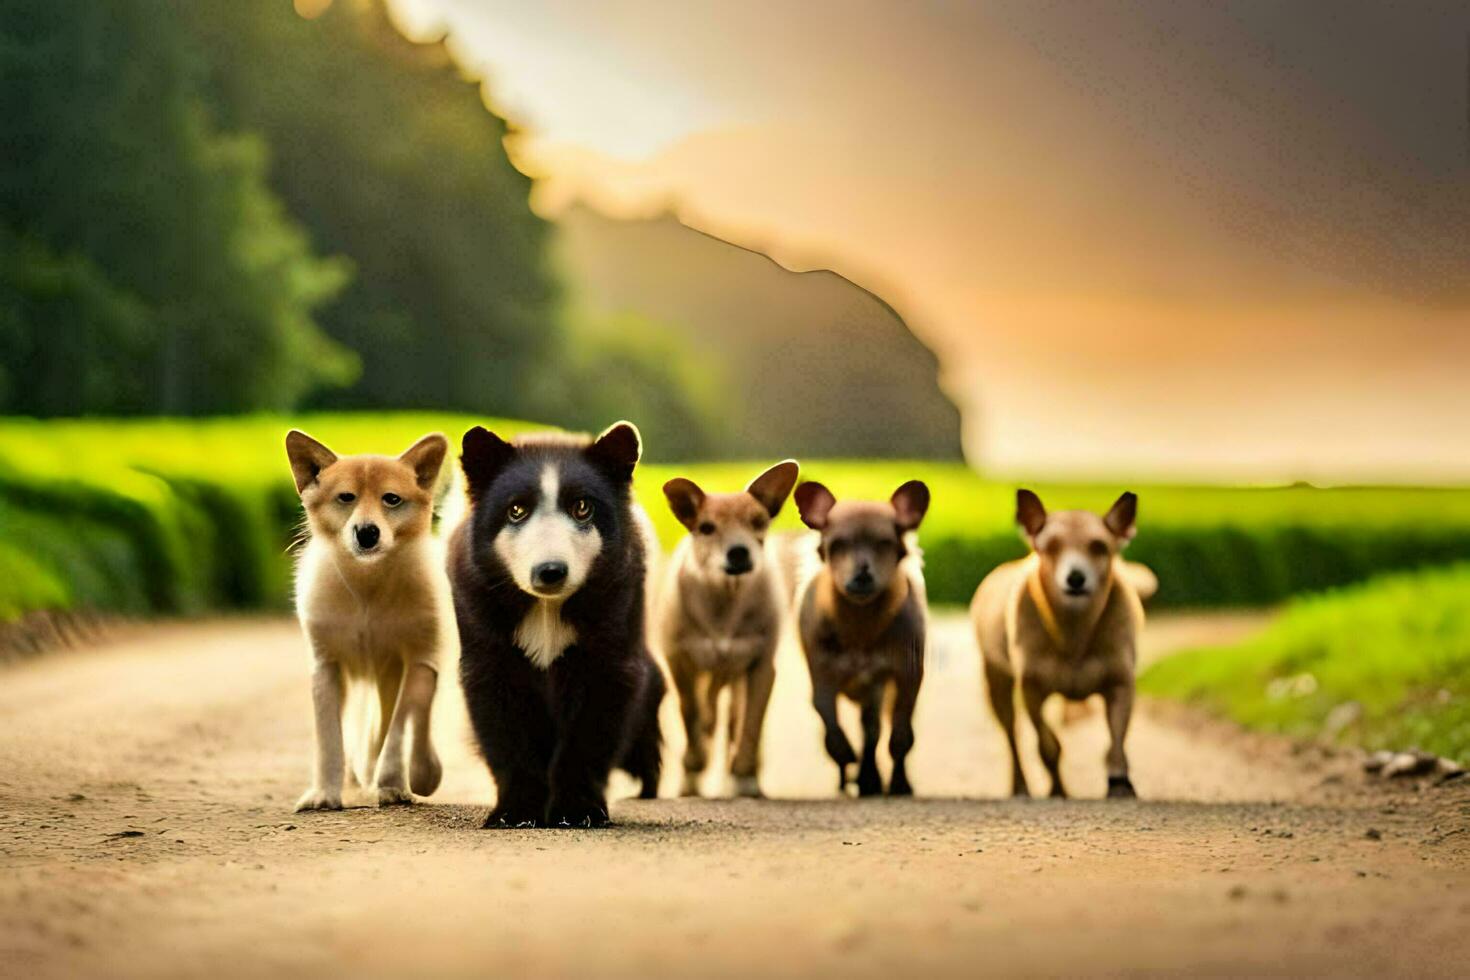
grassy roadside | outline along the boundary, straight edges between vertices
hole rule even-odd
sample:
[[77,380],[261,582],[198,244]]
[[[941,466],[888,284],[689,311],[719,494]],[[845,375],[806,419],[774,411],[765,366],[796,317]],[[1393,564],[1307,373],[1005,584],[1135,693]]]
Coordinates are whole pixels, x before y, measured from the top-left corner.
[[[445,431],[453,440],[477,421],[508,435],[534,428],[530,423],[431,413],[392,413],[180,419],[40,421],[0,418],[0,623],[32,611],[78,609],[143,614],[279,607],[286,602],[290,565],[284,556],[300,514],[281,448],[285,430],[304,428],[341,452],[399,452],[428,430]],[[1141,496],[1141,531],[1129,555],[1154,567],[1163,583],[1158,606],[1258,605],[1367,578],[1377,572],[1470,558],[1470,490],[1397,488],[1338,489],[1132,486]],[[804,477],[824,481],[841,497],[887,497],[900,483],[915,476],[930,483],[934,502],[921,534],[932,601],[964,604],[987,569],[1023,552],[1011,522],[1014,484],[986,480],[960,464],[923,461],[804,460]],[[671,475],[689,476],[711,490],[739,488],[773,460],[749,463],[651,464],[640,468],[636,489],[668,546],[683,534],[661,497],[660,487]],[[1123,486],[1034,484],[1050,507],[1107,507]],[[794,508],[787,507],[777,527],[799,528]]]
[[1238,645],[1185,652],[1154,665],[1140,680],[1140,689],[1148,694],[1189,702],[1249,727],[1305,738],[1330,738],[1371,749],[1416,747],[1470,763],[1470,563],[1415,573],[1395,574],[1320,595],[1296,599],[1259,635]]

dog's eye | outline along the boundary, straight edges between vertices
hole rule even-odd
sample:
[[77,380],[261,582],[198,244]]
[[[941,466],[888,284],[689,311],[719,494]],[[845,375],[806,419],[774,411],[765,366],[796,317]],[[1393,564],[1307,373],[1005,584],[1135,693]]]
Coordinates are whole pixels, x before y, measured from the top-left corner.
[[529,516],[530,512],[528,508],[521,504],[512,504],[507,511],[507,517],[510,523],[515,524],[522,522]]
[[1092,554],[1099,557],[1106,555],[1108,551],[1107,544],[1100,539],[1095,539],[1089,543],[1089,548]]
[[751,525],[753,530],[758,533],[763,532],[767,529],[769,522],[766,518],[756,518]]
[[352,503],[356,498],[356,494],[349,492],[341,492],[337,498],[340,503]]
[[404,501],[399,495],[392,493],[387,493],[383,495],[382,500],[385,506],[392,508],[399,506]]
[[711,535],[715,533],[716,528],[714,524],[710,522],[704,522],[699,525],[698,530],[701,535]]
[[578,498],[572,505],[570,512],[572,517],[579,523],[585,523],[591,519],[593,511],[592,503],[584,498]]

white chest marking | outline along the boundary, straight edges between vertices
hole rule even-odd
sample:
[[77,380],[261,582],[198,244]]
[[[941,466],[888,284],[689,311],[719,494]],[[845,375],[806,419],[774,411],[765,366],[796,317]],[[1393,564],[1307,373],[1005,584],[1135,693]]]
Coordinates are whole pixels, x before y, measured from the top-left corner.
[[513,639],[535,666],[545,671],[571,645],[576,642],[577,634],[575,628],[565,622],[561,616],[562,601],[542,599],[535,602],[515,630]]

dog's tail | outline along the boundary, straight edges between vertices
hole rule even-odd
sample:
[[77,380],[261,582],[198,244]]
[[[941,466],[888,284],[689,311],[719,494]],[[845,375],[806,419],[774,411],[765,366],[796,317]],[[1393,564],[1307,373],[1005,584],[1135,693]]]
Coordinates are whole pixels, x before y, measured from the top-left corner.
[[446,539],[462,522],[468,514],[470,507],[467,490],[456,464],[452,471],[447,467],[436,488],[435,497],[435,505],[439,534]]
[[1119,562],[1119,571],[1122,576],[1133,588],[1141,600],[1147,600],[1157,593],[1159,585],[1157,577],[1153,571],[1147,566],[1137,562],[1123,560]]
[[923,572],[924,564],[924,553],[918,542],[917,532],[911,531],[903,536],[905,555],[900,568],[909,576],[911,587],[915,590],[923,614],[928,617],[927,586]]
[[772,535],[769,540],[768,547],[783,598],[788,607],[793,606],[808,584],[820,570],[821,564],[818,548],[821,536],[815,531],[787,531]]

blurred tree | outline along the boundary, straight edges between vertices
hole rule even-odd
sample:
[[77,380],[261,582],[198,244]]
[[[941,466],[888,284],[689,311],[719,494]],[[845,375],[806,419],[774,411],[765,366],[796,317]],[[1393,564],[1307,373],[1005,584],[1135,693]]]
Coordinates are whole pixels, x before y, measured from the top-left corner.
[[459,70],[442,43],[417,44],[401,36],[378,0],[340,0],[311,21],[295,13],[289,3],[241,3],[236,0],[196,0],[175,5],[211,70],[214,107],[231,126],[262,133],[274,152],[273,185],[322,248],[352,257],[356,281],[320,316],[326,331],[362,357],[362,380],[351,389],[319,394],[313,401],[330,406],[452,408],[570,422],[565,405],[536,395],[557,388],[546,375],[566,376],[568,366],[557,360],[563,333],[556,286],[546,260],[548,228],[528,207],[530,181],[510,164],[503,142],[507,124],[486,107],[478,85]]
[[557,371],[538,374],[538,388],[530,393],[533,400],[559,406],[559,422],[573,428],[596,431],[620,419],[634,420],[643,435],[645,458],[654,461],[705,459],[727,454],[732,432],[731,419],[739,414],[730,407],[741,402],[730,397],[730,386],[717,365],[698,356],[682,331],[634,314],[600,315],[574,308],[565,316],[568,327],[561,351],[556,354]]
[[0,0],[0,119],[4,119],[5,149],[0,165],[0,337],[6,345],[0,410],[25,413],[132,412],[204,413],[291,406],[312,386],[350,382],[355,366],[352,356],[318,331],[311,310],[342,287],[348,275],[344,262],[318,259],[265,183],[266,154],[258,139],[221,133],[201,97],[197,77],[167,0]]

